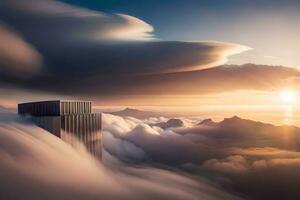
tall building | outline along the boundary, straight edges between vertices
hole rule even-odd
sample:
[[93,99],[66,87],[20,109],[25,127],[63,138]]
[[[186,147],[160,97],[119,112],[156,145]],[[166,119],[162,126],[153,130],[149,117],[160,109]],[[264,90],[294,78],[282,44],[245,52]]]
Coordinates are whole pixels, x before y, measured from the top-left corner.
[[88,151],[98,158],[101,158],[102,141],[101,140],[101,113],[92,113],[92,103],[89,101],[79,101],[59,100],[54,101],[50,101],[34,102],[18,104],[18,114],[30,116],[30,119],[40,127],[48,131],[68,143],[72,145],[76,145],[82,143],[84,144]]

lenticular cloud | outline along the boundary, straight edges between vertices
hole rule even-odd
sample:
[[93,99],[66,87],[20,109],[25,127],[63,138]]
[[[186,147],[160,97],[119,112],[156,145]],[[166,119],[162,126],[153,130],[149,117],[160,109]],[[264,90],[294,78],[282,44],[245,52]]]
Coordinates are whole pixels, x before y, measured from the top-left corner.
[[[70,92],[74,95],[84,95],[84,93],[90,93],[94,95],[115,93],[119,95],[125,85],[126,91],[137,91],[136,82],[140,82],[140,88],[149,87],[148,83],[139,80],[147,80],[146,75],[163,74],[177,72],[196,71],[214,67],[226,63],[228,57],[249,50],[247,46],[225,42],[201,41],[166,41],[155,39],[154,28],[146,22],[133,16],[122,14],[111,14],[85,8],[53,0],[2,0],[0,4],[0,20],[15,30],[20,38],[13,43],[0,42],[0,58],[13,46],[17,51],[10,52],[10,60],[19,61],[16,66],[27,66],[26,70],[38,68],[31,79],[25,80],[12,75],[23,75],[24,69],[15,67],[11,74],[9,66],[5,68],[6,74],[0,74],[1,82],[28,89],[65,94]],[[0,41],[2,37],[0,26]],[[3,61],[0,60],[0,69]],[[93,87],[96,83],[97,88]],[[136,88],[131,90],[127,88]]]

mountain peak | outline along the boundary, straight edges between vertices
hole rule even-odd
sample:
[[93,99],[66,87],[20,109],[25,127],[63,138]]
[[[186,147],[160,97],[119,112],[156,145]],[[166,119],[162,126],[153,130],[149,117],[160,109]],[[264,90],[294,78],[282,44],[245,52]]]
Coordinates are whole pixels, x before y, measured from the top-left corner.
[[109,113],[111,114],[121,116],[129,116],[134,117],[139,119],[143,119],[151,117],[158,117],[165,116],[165,114],[163,113],[151,111],[145,111],[132,108],[127,107],[127,108],[124,109],[119,111]]
[[243,120],[243,119],[235,115],[236,116],[234,116],[230,118],[224,118],[223,122],[224,121],[238,121]]
[[198,125],[215,126],[219,123],[213,121],[211,118],[206,118],[208,119],[205,119],[198,123]]
[[140,111],[137,109],[135,109],[127,107],[122,111]]
[[166,122],[162,122],[154,124],[153,125],[160,127],[164,129],[174,127],[182,127],[184,126],[184,122],[180,119],[176,118],[172,118],[170,119]]

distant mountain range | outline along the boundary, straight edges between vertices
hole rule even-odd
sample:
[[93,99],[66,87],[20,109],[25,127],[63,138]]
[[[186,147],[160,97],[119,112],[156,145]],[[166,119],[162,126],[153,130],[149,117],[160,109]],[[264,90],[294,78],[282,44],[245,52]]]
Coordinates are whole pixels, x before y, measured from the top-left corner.
[[237,116],[234,116],[230,118],[223,118],[225,119],[219,122],[215,122],[211,119],[210,118],[202,120],[202,121],[198,123],[199,126],[203,125],[213,127],[232,127],[239,126],[237,127],[246,126],[252,126],[257,127],[261,126],[268,127],[272,126],[276,127],[274,125],[257,121],[245,119],[241,118]]
[[296,150],[300,150],[300,128],[295,126],[291,126],[287,125],[277,126],[270,124],[252,120],[245,119],[235,116],[230,118],[226,118],[222,121],[218,122],[215,122],[210,119],[206,119],[199,123],[195,126],[191,128],[188,128],[177,131],[177,133],[184,135],[197,135],[211,140],[210,141],[221,146],[228,145],[228,146],[261,147],[268,147],[287,148]]
[[153,117],[159,117],[166,116],[164,117],[170,116],[169,114],[161,112],[147,111],[142,111],[137,109],[127,108],[125,109],[120,111],[112,112],[108,113],[111,114],[119,116],[128,116],[140,119],[143,119]]
[[209,119],[205,119],[198,123],[199,124],[196,124],[201,126],[202,125],[211,126],[211,127],[219,125],[218,124],[218,123],[213,121],[211,118],[207,118]]
[[[221,147],[273,147],[300,150],[300,127],[286,125],[278,126],[253,120],[243,119],[237,116],[226,118],[219,122],[215,122],[211,119],[205,119],[192,127],[185,127],[183,119],[175,118],[171,118],[167,121],[149,125],[153,126],[157,126],[164,129],[182,127],[181,129],[175,129],[176,133],[183,135],[187,135],[187,137],[199,137],[199,141],[201,141],[205,138],[207,145],[213,146],[218,145]],[[110,113],[112,114],[122,116],[129,116],[141,119],[152,117],[156,117],[167,116],[167,114],[163,113],[126,108],[125,110]]]

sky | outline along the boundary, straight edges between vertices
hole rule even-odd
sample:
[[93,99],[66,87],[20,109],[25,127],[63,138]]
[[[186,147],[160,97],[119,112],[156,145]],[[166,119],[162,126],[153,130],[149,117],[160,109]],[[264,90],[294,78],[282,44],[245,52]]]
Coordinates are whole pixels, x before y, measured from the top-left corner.
[[226,1],[222,0],[185,0],[175,0],[153,1],[149,0],[139,1],[132,0],[126,1],[111,1],[93,0],[89,1],[71,0],[67,0],[66,2],[111,13],[126,13],[137,17],[151,24],[155,29],[155,35],[164,40],[213,40],[233,42],[246,45],[252,47],[254,50],[235,58],[230,62],[235,63],[243,64],[247,62],[263,64],[268,64],[294,66],[299,66],[300,62],[295,52],[299,51],[299,40],[297,40],[297,35],[299,31],[299,11],[300,2],[295,0],[280,1],[278,0],[263,0],[259,1],[255,0],[230,0]]
[[[273,105],[298,104],[299,72],[300,61],[297,55],[300,47],[298,37],[299,27],[299,1],[250,1],[246,0],[180,1],[134,1],[110,1],[92,0],[88,1],[70,0],[65,1],[45,0],[3,0],[0,5],[0,78],[1,104],[10,108],[19,102],[49,99],[86,99],[93,100],[97,106],[190,106],[217,105]],[[283,96],[293,96],[288,98]]]
[[[299,38],[300,26],[300,0],[84,0],[0,0],[0,195],[0,199],[140,199],[288,199],[299,199],[300,170],[300,83],[300,43]],[[17,114],[15,109],[18,103],[31,101],[52,100],[56,99],[93,100],[94,112],[112,111],[126,107],[142,108],[143,112],[130,109],[123,111],[147,115],[147,110],[156,117],[141,119],[128,116],[123,117],[102,113],[101,143],[103,148],[103,159],[99,164],[71,134],[64,138],[65,142],[41,129]],[[73,148],[67,143],[69,138],[76,143]]]

